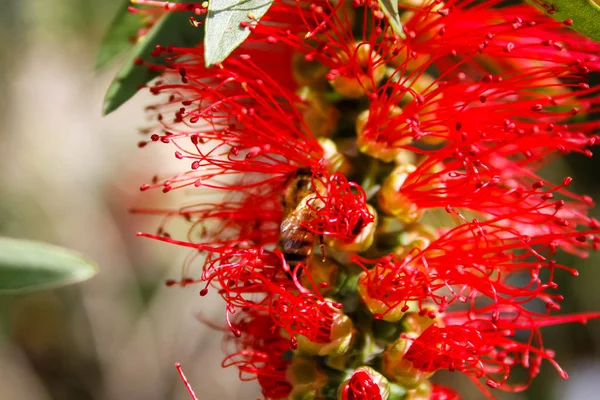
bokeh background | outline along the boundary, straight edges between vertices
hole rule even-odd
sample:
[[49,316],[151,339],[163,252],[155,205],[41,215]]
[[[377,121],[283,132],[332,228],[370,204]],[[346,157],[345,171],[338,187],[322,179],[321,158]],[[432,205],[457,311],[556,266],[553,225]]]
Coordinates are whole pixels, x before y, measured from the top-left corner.
[[[199,298],[197,288],[165,288],[164,278],[177,276],[186,254],[185,250],[134,236],[136,231],[154,231],[158,221],[129,214],[130,207],[177,201],[171,194],[141,193],[137,188],[159,170],[164,171],[174,158],[161,146],[138,149],[138,128],[145,126],[144,106],[151,100],[142,93],[113,114],[101,117],[102,97],[118,65],[95,72],[94,59],[102,36],[122,0],[0,0],[0,235],[41,240],[73,248],[87,254],[99,264],[99,274],[89,282],[76,286],[37,294],[0,297],[0,400],[109,400],[164,400],[189,398],[173,366],[176,361],[181,362],[200,399],[257,399],[259,392],[253,383],[239,384],[234,370],[221,370],[221,335],[205,326],[199,319],[222,320],[222,306],[215,297]],[[587,326],[571,325],[545,329],[545,344],[558,352],[557,359],[573,378],[564,382],[549,365],[544,365],[541,375],[527,393],[498,396],[507,399],[587,400],[600,398],[600,322],[592,321]],[[565,296],[564,312],[600,310],[600,254],[585,260],[566,261],[580,269],[580,277],[561,276],[558,281]],[[561,180],[564,175],[573,175],[577,190],[600,198],[600,158],[595,160],[573,157],[545,171]],[[483,396],[457,374],[447,374],[439,378],[461,386],[466,399],[479,399]],[[188,198],[196,194],[180,193]]]

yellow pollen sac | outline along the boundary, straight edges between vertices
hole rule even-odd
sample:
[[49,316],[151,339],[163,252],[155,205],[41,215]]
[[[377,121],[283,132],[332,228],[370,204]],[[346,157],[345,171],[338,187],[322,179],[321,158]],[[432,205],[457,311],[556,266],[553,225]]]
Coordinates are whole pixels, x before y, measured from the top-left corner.
[[421,218],[423,211],[406,197],[400,191],[406,180],[410,174],[417,170],[414,165],[401,165],[396,167],[386,179],[378,195],[379,206],[387,213],[394,216],[403,222],[408,224],[416,222]]
[[386,71],[385,64],[381,61],[381,57],[371,49],[370,43],[355,43],[354,50],[354,54],[338,53],[341,65],[352,65],[351,59],[354,58],[355,65],[363,71],[358,78],[341,75],[336,76],[330,83],[334,90],[341,95],[347,98],[357,99],[374,90],[380,82],[384,79]]

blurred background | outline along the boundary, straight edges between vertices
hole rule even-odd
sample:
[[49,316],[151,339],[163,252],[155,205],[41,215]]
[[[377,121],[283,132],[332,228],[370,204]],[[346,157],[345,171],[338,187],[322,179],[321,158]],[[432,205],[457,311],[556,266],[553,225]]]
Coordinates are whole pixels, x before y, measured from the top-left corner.
[[[176,201],[173,195],[162,197],[161,192],[140,194],[138,187],[174,158],[161,146],[137,149],[138,129],[146,124],[143,110],[148,101],[142,93],[113,114],[101,117],[102,97],[118,66],[95,72],[94,60],[101,38],[122,0],[0,0],[0,195],[0,235],[46,241],[85,252],[99,264],[99,274],[89,282],[76,286],[37,294],[0,297],[0,400],[74,400],[85,399],[146,400],[189,399],[173,365],[180,361],[200,400],[219,399],[255,399],[260,395],[255,383],[239,384],[235,370],[221,370],[221,334],[211,330],[199,321],[198,314],[215,321],[222,320],[222,304],[213,297],[199,299],[197,287],[166,289],[163,279],[177,276],[186,254],[185,250],[134,236],[136,231],[154,232],[158,221],[129,214],[130,207]],[[600,323],[593,321],[586,326],[570,325],[545,329],[545,345],[558,351],[557,359],[573,378],[564,382],[549,365],[543,365],[542,374],[527,393],[498,396],[507,399],[600,399]],[[586,260],[564,261],[579,268],[580,278],[564,276],[558,280],[566,297],[564,312],[600,310],[600,257],[597,253]],[[600,198],[600,159],[571,158],[546,172],[560,178],[569,174],[575,178],[576,190]],[[448,374],[440,378],[461,385],[466,399],[479,399],[483,396],[458,375]]]

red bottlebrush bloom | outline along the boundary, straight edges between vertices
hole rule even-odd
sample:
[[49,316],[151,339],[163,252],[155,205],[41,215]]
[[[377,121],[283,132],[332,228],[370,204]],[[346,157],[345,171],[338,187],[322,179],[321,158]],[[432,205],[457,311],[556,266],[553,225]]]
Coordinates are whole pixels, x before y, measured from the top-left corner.
[[[278,254],[259,248],[237,248],[227,244],[219,248],[180,242],[168,238],[154,237],[162,240],[208,252],[201,278],[184,278],[180,283],[184,285],[202,282],[215,287],[226,302],[228,315],[253,310],[265,313],[271,317],[271,329],[281,328],[290,338],[287,343],[295,348],[296,344],[295,335],[302,335],[312,342],[325,344],[332,341],[332,329],[335,323],[336,310],[341,309],[341,304],[324,300],[314,287],[314,292],[302,286],[299,282],[298,277],[300,265],[292,272]],[[234,333],[239,331],[232,322],[228,322]],[[207,294],[208,288],[201,290],[201,295]]]
[[[554,366],[563,378],[567,379],[567,373],[554,361],[554,352],[543,347],[540,328],[549,325],[578,322],[584,323],[591,318],[598,318],[598,313],[554,317],[542,316],[527,316],[519,309],[506,308],[498,317],[483,309],[475,313],[451,313],[441,318],[442,326],[434,324],[429,327],[416,339],[410,339],[412,343],[404,357],[417,369],[430,372],[440,369],[463,372],[475,381],[483,378],[487,386],[512,391],[522,391],[539,372],[542,361],[547,360]],[[521,366],[528,371],[528,381],[524,383],[508,383],[510,372],[516,366]],[[528,339],[523,343],[512,338],[517,330],[529,332]],[[482,388],[489,398],[493,398],[487,389]]]
[[348,384],[343,389],[341,396],[341,400],[382,400],[382,397],[380,393],[380,388],[365,371],[358,371],[353,374]]
[[374,217],[367,207],[366,195],[361,186],[353,182],[349,182],[342,174],[337,173],[331,176],[317,176],[318,181],[312,185],[317,188],[313,197],[308,200],[307,205],[314,211],[314,217],[306,225],[313,232],[344,241],[351,241],[368,225],[374,222]]
[[[251,30],[249,38],[224,61],[211,69],[204,66],[203,48],[158,47],[153,54],[168,57],[164,71],[149,91],[165,97],[148,109],[157,118],[148,141],[175,146],[175,157],[185,162],[183,172],[145,184],[141,189],[160,188],[166,193],[179,188],[222,190],[225,194],[215,200],[171,210],[143,209],[137,211],[165,216],[157,235],[144,235],[193,249],[180,280],[169,284],[202,284],[201,296],[214,288],[226,302],[229,354],[222,366],[238,366],[241,380],[257,379],[266,398],[309,397],[386,400],[394,389],[426,395],[433,400],[459,399],[453,391],[426,381],[438,369],[458,370],[470,376],[490,398],[486,385],[510,391],[523,390],[538,373],[541,361],[548,360],[564,376],[552,353],[543,347],[539,328],[560,323],[585,321],[600,315],[553,316],[563,298],[556,290],[555,275],[564,271],[575,275],[577,271],[553,259],[559,249],[582,257],[598,246],[599,223],[587,214],[593,200],[570,192],[571,177],[556,185],[538,176],[539,168],[564,153],[592,154],[589,148],[597,142],[600,123],[580,117],[599,110],[598,88],[588,86],[588,73],[600,71],[599,46],[528,6],[506,6],[501,0],[404,0],[400,5],[404,37],[394,30],[377,1],[323,1],[315,2],[276,0],[262,19],[242,23],[239,28]],[[178,216],[190,223],[189,235],[182,240],[170,237],[168,223]],[[508,378],[516,365],[528,369],[528,382],[513,385]],[[448,221],[432,226],[433,209],[446,211]],[[292,362],[313,357],[309,373]],[[358,365],[372,365],[373,359],[382,359],[382,373]],[[192,3],[176,5],[177,11],[194,10]],[[530,332],[526,341],[516,340],[517,331]],[[544,312],[532,311],[535,303],[545,304]],[[465,303],[468,311],[456,311],[459,303]],[[380,335],[381,326],[396,329]]]
[[326,343],[330,342],[330,338],[335,309],[341,309],[341,304],[336,304],[329,302],[320,300],[310,295],[285,295],[283,291],[273,298],[270,311],[272,317],[275,323],[280,326],[291,335],[302,335],[312,342],[317,343]]
[[290,363],[283,358],[283,354],[290,349],[288,340],[280,336],[277,330],[273,329],[271,322],[271,318],[268,313],[262,312],[249,311],[238,314],[233,322],[236,334],[227,336],[225,343],[231,346],[226,350],[230,353],[224,360],[221,366],[226,367],[234,366],[238,368],[240,379],[244,381],[257,379],[261,386],[263,395],[268,398],[278,399],[287,397],[293,388],[286,378],[286,370]]
[[[218,71],[205,72],[201,55],[194,49],[171,49],[183,56],[194,57],[180,63],[173,61],[172,68],[186,81],[174,84],[159,81],[151,90],[158,95],[164,91],[172,93],[168,104],[151,107],[158,111],[157,117],[161,125],[167,129],[163,135],[152,134],[152,141],[172,143],[177,147],[176,158],[190,161],[190,170],[153,185],[144,185],[143,190],[158,185],[166,191],[187,186],[237,190],[268,184],[281,185],[287,176],[300,167],[317,167],[323,152],[315,138],[307,133],[298,110],[293,107],[293,102],[298,100],[294,93],[273,79],[290,67],[273,64],[271,70],[264,70],[253,62],[251,56],[245,53],[232,55]],[[165,113],[171,108],[174,118],[167,120]]]
[[[576,276],[576,271],[559,264],[551,257],[560,245],[569,249],[572,244],[579,250],[596,244],[597,230],[585,232],[565,232],[559,228],[546,232],[540,230],[531,235],[527,232],[521,232],[510,226],[512,222],[511,215],[507,215],[505,220],[499,218],[482,221],[466,222],[446,232],[441,232],[439,238],[411,250],[375,261],[373,268],[367,268],[363,260],[355,259],[365,271],[359,280],[359,287],[366,303],[377,302],[377,315],[385,319],[387,314],[407,310],[414,301],[421,310],[424,304],[436,304],[441,312],[457,301],[473,304],[482,297],[487,297],[496,307],[511,306],[521,307],[534,299],[539,299],[552,309],[558,309],[562,296],[550,292],[558,286],[553,280],[557,270],[565,269]],[[527,283],[511,284],[506,277],[524,272],[527,276]],[[542,270],[547,270],[549,274],[544,274]],[[541,278],[547,275],[546,281]]]

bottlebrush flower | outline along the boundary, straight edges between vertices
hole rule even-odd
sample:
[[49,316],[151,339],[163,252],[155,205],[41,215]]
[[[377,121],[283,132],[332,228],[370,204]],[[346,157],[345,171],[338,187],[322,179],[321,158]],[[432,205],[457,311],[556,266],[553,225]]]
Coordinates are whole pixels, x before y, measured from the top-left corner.
[[224,360],[222,364],[223,368],[234,366],[239,369],[239,376],[242,381],[257,379],[261,386],[263,395],[268,398],[284,398],[290,393],[292,388],[286,377],[286,371],[290,363],[283,358],[283,354],[289,349],[289,341],[281,336],[278,331],[272,329],[270,314],[264,312],[248,311],[237,314],[233,323],[236,330],[226,337],[225,343],[233,348],[227,349],[231,352]]
[[[499,315],[485,308],[476,311],[467,316],[464,312],[456,312],[440,317],[440,322],[431,324],[416,339],[407,334],[409,343],[401,360],[408,362],[417,370],[430,373],[438,369],[446,369],[463,372],[475,381],[490,398],[489,390],[479,384],[478,379],[483,378],[487,386],[512,391],[524,390],[539,372],[542,361],[547,360],[554,366],[562,377],[566,379],[568,374],[554,361],[554,352],[543,347],[540,328],[549,325],[574,322],[584,323],[591,317],[597,317],[597,313],[555,317],[544,315],[533,316],[524,314],[520,308],[505,307]],[[522,366],[528,371],[528,380],[524,383],[507,383],[511,371],[514,366]],[[513,338],[517,330],[528,332],[526,342],[520,342]]]
[[[399,255],[394,254],[380,259],[370,268],[358,258],[354,260],[364,270],[358,281],[359,292],[367,307],[379,318],[397,320],[415,303],[418,309],[433,303],[442,311],[455,302],[474,304],[486,296],[498,308],[505,305],[522,306],[537,298],[545,302],[549,308],[558,308],[557,302],[562,296],[550,293],[557,285],[553,280],[558,270],[565,270],[576,275],[576,271],[557,263],[551,256],[561,242],[586,246],[586,232],[571,232],[571,237],[560,229],[555,233],[538,232],[532,237],[506,225],[512,224],[500,219],[491,219],[484,222],[466,222],[440,235],[436,240],[428,241],[421,249],[413,242],[407,244],[414,246],[407,254],[403,248]],[[528,274],[526,283],[510,284],[506,277],[523,272]],[[587,235],[592,237],[596,231],[588,231]],[[546,282],[541,276],[548,276]],[[550,274],[543,274],[544,269]]]
[[[589,87],[588,74],[600,71],[600,45],[582,37],[533,8],[494,0],[401,0],[402,33],[395,30],[377,1],[275,1],[260,22],[251,16],[238,27],[251,31],[248,39],[218,66],[205,68],[202,45],[192,48],[158,47],[153,54],[168,56],[167,66],[147,64],[139,68],[163,69],[162,76],[149,87],[159,100],[147,109],[155,119],[142,146],[155,143],[173,146],[182,171],[142,186],[142,190],[157,188],[166,193],[182,188],[221,191],[217,200],[171,209],[141,209],[136,211],[164,216],[157,234],[140,234],[192,249],[181,278],[167,284],[202,284],[201,295],[215,289],[226,303],[228,355],[222,366],[237,366],[242,380],[257,379],[266,398],[397,399],[400,393],[414,399],[448,400],[459,398],[453,390],[429,383],[429,378],[440,368],[466,373],[490,399],[494,396],[486,386],[509,391],[523,390],[537,374],[542,361],[547,360],[566,378],[550,350],[543,348],[540,328],[560,323],[583,322],[600,314],[554,315],[562,302],[555,276],[578,272],[554,259],[560,250],[582,257],[598,246],[599,222],[588,215],[593,199],[570,192],[571,176],[556,184],[540,177],[539,168],[565,153],[589,155],[598,138],[600,123],[587,117],[600,109],[598,87]],[[170,222],[180,217],[190,225],[187,238],[171,237]],[[509,378],[515,365],[528,370],[527,382],[514,384]],[[530,333],[524,342],[516,339],[517,330]],[[178,12],[195,7],[192,3],[177,5]]]
[[381,400],[389,396],[389,384],[383,376],[371,368],[367,367],[361,367],[354,371],[350,379],[342,384],[338,393],[338,399],[345,400]]

